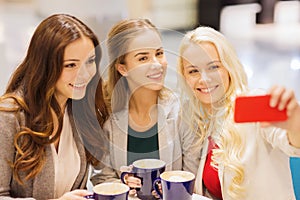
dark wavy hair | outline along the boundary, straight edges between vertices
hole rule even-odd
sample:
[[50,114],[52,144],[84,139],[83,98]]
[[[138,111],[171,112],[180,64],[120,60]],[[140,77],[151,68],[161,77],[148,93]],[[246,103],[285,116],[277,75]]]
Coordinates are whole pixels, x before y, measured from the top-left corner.
[[[8,111],[24,111],[25,119],[25,124],[15,136],[14,145],[17,151],[15,159],[12,165],[14,178],[20,183],[23,183],[20,177],[21,172],[26,173],[26,180],[33,178],[41,171],[45,162],[45,149],[46,145],[53,143],[59,138],[63,122],[63,113],[54,95],[55,91],[55,85],[61,74],[63,69],[63,60],[65,49],[69,44],[83,37],[90,38],[94,45],[96,57],[97,72],[89,84],[84,98],[80,100],[75,100],[69,99],[67,103],[71,118],[75,124],[86,150],[87,161],[95,165],[102,157],[106,150],[106,137],[102,131],[102,126],[108,117],[108,113],[104,103],[102,91],[102,81],[99,70],[99,64],[102,54],[98,39],[91,29],[78,19],[73,16],[65,14],[55,14],[42,21],[35,30],[29,45],[26,57],[13,74],[5,92],[1,99],[13,99],[16,103],[16,107],[11,109],[5,108],[1,108],[1,110]],[[54,137],[50,137],[54,132],[53,120],[58,120],[59,127],[55,133]]]

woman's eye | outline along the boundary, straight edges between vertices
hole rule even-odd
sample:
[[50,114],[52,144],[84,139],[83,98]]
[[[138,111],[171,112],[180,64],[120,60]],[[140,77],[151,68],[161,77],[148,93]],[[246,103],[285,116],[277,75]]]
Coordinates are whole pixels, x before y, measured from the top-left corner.
[[88,60],[87,63],[88,64],[94,64],[95,62],[95,58],[92,58]]
[[143,61],[147,60],[147,57],[145,56],[140,58],[139,57],[139,61]]
[[71,63],[67,64],[63,67],[68,68],[72,68],[76,67],[76,64],[74,63]]
[[159,52],[158,51],[156,55],[159,56],[164,54],[164,52],[162,51]]
[[209,70],[215,70],[219,68],[219,66],[217,65],[211,65],[213,66],[209,66],[208,69]]
[[200,71],[196,69],[192,69],[194,70],[190,70],[189,73],[190,74],[198,73]]

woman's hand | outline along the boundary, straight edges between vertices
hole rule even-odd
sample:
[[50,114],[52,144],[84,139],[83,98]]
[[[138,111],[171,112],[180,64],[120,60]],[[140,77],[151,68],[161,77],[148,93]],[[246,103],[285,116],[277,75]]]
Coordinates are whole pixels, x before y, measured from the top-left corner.
[[65,193],[64,195],[57,199],[60,200],[86,200],[85,196],[91,195],[94,194],[86,190],[76,189],[78,190],[76,190],[69,192]]
[[123,172],[130,172],[124,176],[124,180],[125,184],[127,184],[130,188],[129,195],[134,196],[136,195],[137,191],[138,188],[139,190],[142,186],[141,179],[140,179],[136,177],[135,178],[133,174],[130,174],[130,173],[132,170],[132,165],[128,166],[121,166],[120,171]]
[[[152,194],[156,199],[160,199],[160,195],[154,190],[153,189]],[[159,191],[161,195],[162,193],[162,187],[161,183],[157,183],[156,186],[157,184],[157,188]]]
[[288,131],[289,140],[292,145],[296,147],[300,147],[300,106],[296,98],[293,90],[286,89],[285,87],[277,86],[273,86],[270,90],[271,99],[270,100],[270,106],[273,107],[278,107],[279,110],[283,110],[286,109],[288,119],[285,121],[281,122],[263,123],[263,126],[268,126],[270,125],[285,129]]

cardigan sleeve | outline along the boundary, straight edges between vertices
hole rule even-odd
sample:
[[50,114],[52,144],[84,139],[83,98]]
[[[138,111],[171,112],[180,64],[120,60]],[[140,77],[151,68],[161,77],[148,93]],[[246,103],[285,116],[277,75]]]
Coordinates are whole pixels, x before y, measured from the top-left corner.
[[[102,161],[98,166],[94,167],[92,167],[92,169],[90,181],[91,181],[93,185],[96,185],[105,182],[114,182],[120,180],[117,172],[112,166],[111,158],[110,155],[112,151],[111,146],[110,147],[110,152],[107,153]],[[111,119],[107,120],[105,124],[104,123],[104,128],[105,134],[109,135],[109,137],[111,137],[110,134],[112,130],[111,129]]]
[[[16,151],[14,145],[14,137],[16,133],[20,130],[20,124],[19,120],[17,116],[20,113],[13,112],[9,112],[1,111],[0,114],[0,141],[1,145],[0,158],[0,169],[1,173],[0,180],[0,198],[1,200],[8,199],[13,199],[9,197],[11,196],[11,184],[13,176],[12,169],[9,163],[13,163],[15,156]],[[32,198],[26,198],[29,199],[34,199]]]
[[[16,151],[14,145],[14,138],[16,133],[20,131],[20,120],[19,116],[21,116],[21,112],[12,112],[0,111],[0,142],[1,146],[0,155],[0,170],[1,174],[0,179],[0,200],[15,199],[35,199],[33,198],[15,198],[11,197],[13,192],[11,184],[13,181],[13,176],[12,169],[9,164],[14,162]],[[9,103],[7,104],[0,104],[4,107],[10,107],[14,105]],[[17,192],[19,191],[14,191]]]
[[[286,130],[274,127],[270,127],[266,128],[260,128],[260,131],[263,137],[271,144],[273,148],[278,148],[282,150],[285,154],[291,157],[300,157],[300,148],[297,148],[293,146],[289,143],[287,132]],[[256,125],[259,126],[259,124]]]
[[10,194],[10,185],[12,178],[12,168],[11,168],[9,163],[13,163],[15,154],[15,150],[13,142],[14,142],[14,137],[17,132],[20,128],[19,123],[14,112],[7,112],[1,111],[0,114],[0,141],[1,145],[0,158],[0,169],[1,173],[0,180],[0,196],[9,196]]
[[202,147],[200,141],[200,137],[194,132],[190,129],[188,124],[183,121],[185,120],[181,120],[181,118],[179,115],[178,120],[178,132],[180,137],[180,141],[182,150],[183,168],[184,171],[189,171],[196,175],[198,167],[199,167],[200,159],[200,155]]

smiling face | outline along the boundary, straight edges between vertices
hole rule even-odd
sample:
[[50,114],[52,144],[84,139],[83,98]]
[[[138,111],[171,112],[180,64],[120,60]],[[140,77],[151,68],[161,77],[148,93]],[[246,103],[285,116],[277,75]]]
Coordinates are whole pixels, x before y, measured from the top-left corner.
[[90,39],[86,37],[82,37],[82,38],[71,43],[65,48],[63,65],[63,69],[59,79],[56,84],[56,88],[55,95],[60,105],[64,105],[68,98],[76,99],[80,99],[84,97],[86,92],[86,88],[88,84],[96,73],[95,53],[95,49],[93,43]]
[[159,90],[163,88],[164,80],[166,73],[167,62],[165,56],[164,51],[162,47],[162,43],[158,33],[151,29],[147,29],[146,31],[142,32],[133,39],[130,44],[128,48],[128,52],[125,57],[124,63],[118,64],[117,68],[120,73],[127,78],[128,83],[131,90],[139,88],[144,88],[152,90]]
[[188,84],[198,99],[205,105],[210,106],[223,98],[229,86],[229,73],[222,64],[220,60],[219,55],[216,48],[212,43],[207,42],[203,42],[199,44],[191,44],[183,51],[182,56],[183,74]]

